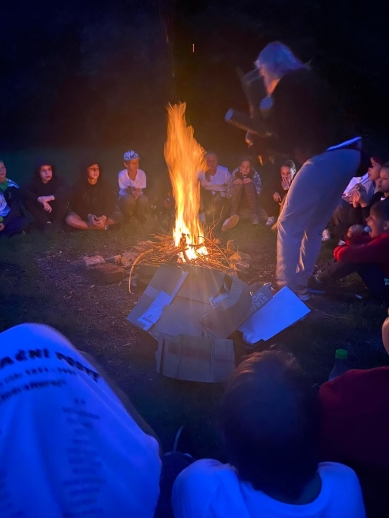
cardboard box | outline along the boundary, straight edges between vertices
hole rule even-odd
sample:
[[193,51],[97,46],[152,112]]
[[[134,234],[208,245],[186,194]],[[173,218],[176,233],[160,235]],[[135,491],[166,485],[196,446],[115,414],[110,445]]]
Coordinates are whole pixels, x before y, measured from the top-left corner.
[[158,340],[161,334],[173,337],[181,334],[200,337],[226,338],[245,320],[251,305],[251,297],[248,285],[235,276],[229,276],[218,271],[191,265],[182,265],[166,264],[159,268],[136,305],[127,318],[134,325],[148,332]]
[[181,335],[177,337],[168,337],[164,336],[160,338],[156,355],[157,366],[156,371],[166,376],[181,380],[207,382],[214,383],[226,381],[235,369],[235,360],[232,340],[206,338]]
[[245,320],[252,303],[249,286],[236,277],[224,274],[216,270],[190,265],[180,265],[167,264],[160,266],[136,305],[127,318],[134,325],[148,332],[158,340],[157,363],[157,372],[176,379],[206,382],[218,382],[225,381],[236,367],[232,340],[226,340],[231,333]]

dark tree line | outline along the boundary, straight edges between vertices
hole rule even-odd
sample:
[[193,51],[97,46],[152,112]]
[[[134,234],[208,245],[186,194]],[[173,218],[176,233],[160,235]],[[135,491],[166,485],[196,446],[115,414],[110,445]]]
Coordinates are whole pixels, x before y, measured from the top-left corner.
[[163,140],[166,102],[187,101],[190,120],[206,146],[234,146],[240,138],[235,129],[224,126],[223,117],[229,106],[245,109],[246,105],[235,70],[237,66],[249,71],[259,51],[268,41],[279,39],[287,43],[304,60],[311,60],[312,67],[328,78],[365,132],[387,134],[386,112],[389,104],[386,89],[389,72],[388,40],[383,9],[385,4],[377,1],[325,0],[208,0],[132,0],[51,2],[38,0],[30,7],[18,1],[7,3],[2,12],[2,44],[0,48],[0,142],[2,146],[38,145],[126,145],[135,137],[154,142]]

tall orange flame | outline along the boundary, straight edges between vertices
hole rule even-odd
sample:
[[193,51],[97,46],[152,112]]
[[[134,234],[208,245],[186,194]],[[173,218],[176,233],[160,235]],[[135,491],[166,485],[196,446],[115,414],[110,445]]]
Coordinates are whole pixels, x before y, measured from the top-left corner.
[[184,242],[188,245],[185,254],[186,259],[193,260],[199,255],[207,255],[206,247],[201,246],[204,240],[203,235],[203,229],[198,217],[200,205],[200,187],[198,179],[198,172],[204,168],[204,150],[194,137],[193,127],[187,125],[185,117],[186,104],[182,103],[168,107],[168,118],[167,139],[164,150],[165,159],[168,167],[176,206],[176,216],[173,234],[176,246],[181,246]]

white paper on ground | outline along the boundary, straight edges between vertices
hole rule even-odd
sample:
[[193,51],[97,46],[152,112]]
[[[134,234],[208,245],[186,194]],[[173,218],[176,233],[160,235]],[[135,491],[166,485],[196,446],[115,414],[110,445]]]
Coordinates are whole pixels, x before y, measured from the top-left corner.
[[238,328],[243,333],[243,337],[246,342],[253,344],[261,340],[267,341],[308,314],[310,310],[289,288],[284,287],[277,293],[260,309],[255,313]]
[[162,313],[163,307],[170,304],[173,299],[172,295],[169,295],[162,290],[142,316],[138,318],[138,321],[145,325],[144,329],[147,330],[158,321]]
[[170,304],[175,297],[181,287],[187,276],[189,272],[182,272],[174,289],[170,295],[163,291],[159,292],[155,299],[149,307],[138,319],[139,322],[145,326],[144,330],[148,330],[160,319],[164,307]]

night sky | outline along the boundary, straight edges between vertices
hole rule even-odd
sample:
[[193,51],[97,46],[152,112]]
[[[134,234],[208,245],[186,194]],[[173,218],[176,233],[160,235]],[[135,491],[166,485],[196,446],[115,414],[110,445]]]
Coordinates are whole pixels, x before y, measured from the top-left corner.
[[311,60],[312,67],[322,74],[334,86],[364,132],[385,138],[387,131],[389,60],[386,20],[378,1],[365,1],[265,0],[261,1],[203,0],[189,2],[181,0],[82,1],[50,2],[46,0],[35,0],[33,4],[19,1],[7,3],[2,9],[2,42],[0,48],[0,98],[0,148],[17,149],[24,146],[126,146],[134,139],[160,143],[164,140],[166,103],[179,100],[188,102],[188,116],[204,146],[213,148],[223,146],[241,148],[243,135],[223,122],[224,113],[230,106],[245,110],[246,104],[235,70],[238,65],[245,71],[250,70],[259,51],[269,41],[279,39],[290,45],[303,60]]

